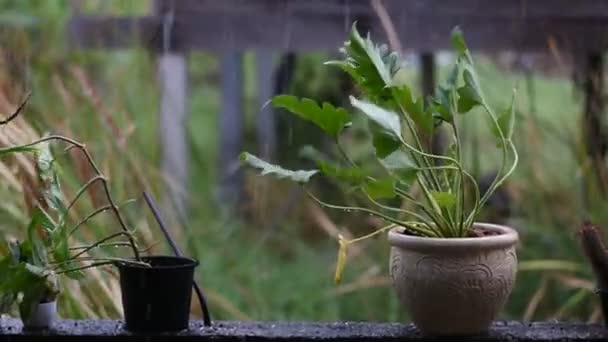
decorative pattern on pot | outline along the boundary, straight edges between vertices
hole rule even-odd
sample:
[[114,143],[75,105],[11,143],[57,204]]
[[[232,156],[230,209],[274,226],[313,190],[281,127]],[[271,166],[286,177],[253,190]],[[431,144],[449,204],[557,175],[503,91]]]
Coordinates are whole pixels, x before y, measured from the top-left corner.
[[[514,245],[494,248],[455,248],[436,246],[422,251],[402,245],[396,246],[394,242],[391,248],[390,270],[394,288],[401,303],[409,313],[416,326],[427,335],[464,335],[484,332],[502,309],[512,290],[516,276],[517,258]],[[448,245],[451,239],[443,239]]]

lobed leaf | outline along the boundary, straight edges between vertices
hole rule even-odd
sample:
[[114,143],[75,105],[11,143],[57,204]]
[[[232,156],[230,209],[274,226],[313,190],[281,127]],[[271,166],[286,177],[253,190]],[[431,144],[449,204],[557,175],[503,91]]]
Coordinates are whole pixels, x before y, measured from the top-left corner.
[[434,127],[434,121],[432,115],[424,110],[423,99],[414,100],[411,90],[407,86],[393,87],[394,94],[396,99],[409,115],[414,122],[421,130],[427,134],[432,134]]
[[270,175],[280,179],[288,179],[300,183],[305,183],[309,181],[311,177],[318,173],[320,170],[300,170],[294,171],[285,169],[279,166],[271,164],[247,152],[243,152],[240,156],[240,160],[248,165],[257,169],[261,170],[261,175]]
[[373,43],[368,35],[364,40],[356,29],[356,23],[354,23],[348,40],[346,41],[342,50],[345,56],[344,60],[325,62],[329,65],[336,65],[340,67],[351,76],[356,83],[361,88],[365,95],[374,100],[384,101],[392,96],[388,87],[401,83],[395,77],[400,68],[400,60],[397,53],[389,51],[386,45],[377,45]]
[[301,118],[311,122],[320,128],[329,135],[336,138],[344,128],[350,124],[349,115],[344,108],[336,107],[326,102],[320,106],[316,101],[306,98],[300,99],[294,96],[288,95],[277,95],[272,100],[272,104],[276,107],[285,109]]
[[350,101],[353,106],[362,112],[371,120],[393,135],[401,142],[403,139],[401,133],[401,124],[398,115],[395,113],[382,108],[372,103],[359,100],[352,96],[350,96]]

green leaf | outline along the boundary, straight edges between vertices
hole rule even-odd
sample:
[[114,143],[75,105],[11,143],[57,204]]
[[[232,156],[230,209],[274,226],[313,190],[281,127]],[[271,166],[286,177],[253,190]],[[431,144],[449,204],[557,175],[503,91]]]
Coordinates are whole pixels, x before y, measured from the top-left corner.
[[393,88],[394,90],[395,97],[400,105],[402,105],[416,125],[420,128],[420,130],[427,134],[432,134],[434,126],[434,121],[432,116],[424,110],[423,99],[419,98],[416,102],[414,99],[410,89],[406,86],[401,86],[397,88]]
[[400,68],[400,59],[397,53],[389,51],[386,45],[377,45],[373,43],[368,35],[366,39],[362,38],[356,28],[356,23],[354,23],[349,37],[341,50],[344,54],[344,60],[340,61],[330,61],[325,64],[338,66],[348,73],[362,90],[365,95],[373,100],[385,101],[391,97],[390,89],[388,87],[401,83],[396,79],[396,75]]
[[10,266],[9,271],[10,276],[4,282],[0,283],[0,293],[21,292],[25,288],[38,281],[44,277],[44,269],[25,262],[20,262],[19,264]]
[[385,158],[379,161],[388,172],[398,178],[399,184],[408,188],[416,181],[417,177],[418,167],[404,151],[398,150],[392,153]]
[[[497,117],[498,124],[502,132],[503,132],[504,138],[508,140],[511,139],[514,131],[515,121],[515,107],[514,109],[515,94],[516,92],[514,88],[512,95],[511,104]],[[500,136],[495,129],[493,131],[495,136],[500,139]]]
[[59,214],[63,213],[66,209],[63,203],[64,197],[59,182],[58,176],[55,167],[54,158],[50,149],[48,142],[40,143],[36,155],[36,160],[37,164],[38,176],[42,184],[42,193],[49,208],[55,211]]
[[369,125],[370,131],[372,135],[372,143],[375,149],[375,153],[378,158],[383,158],[387,156],[396,150],[403,144],[391,134],[372,121],[369,121]]
[[458,112],[463,114],[468,112],[475,107],[482,104],[482,100],[476,90],[469,85],[461,86],[457,91],[459,96],[458,103]]
[[329,135],[335,138],[339,135],[343,128],[350,124],[350,120],[349,115],[344,108],[336,107],[326,102],[319,106],[316,101],[306,98],[300,99],[294,96],[288,95],[277,95],[272,100],[272,104],[276,107],[285,109],[298,116],[315,124]]
[[365,181],[366,176],[366,172],[360,168],[348,167],[341,167],[337,164],[326,161],[319,160],[317,163],[320,169],[321,173],[329,177],[352,184],[357,185]]
[[0,157],[2,157],[6,155],[17,153],[26,153],[35,152],[39,149],[37,147],[29,145],[24,145],[26,146],[17,146],[0,148]]
[[444,192],[431,191],[431,194],[434,199],[439,206],[443,208],[450,208],[455,205],[457,200],[456,195],[452,193]]
[[27,231],[27,236],[28,240],[31,245],[32,249],[32,258],[31,262],[35,265],[42,267],[48,264],[48,257],[46,248],[43,241],[43,237],[40,234],[44,224],[43,221],[46,220],[46,216],[42,212],[40,208],[36,208],[33,213],[32,218],[28,226]]
[[372,180],[366,183],[363,188],[369,196],[375,199],[388,198],[393,198],[396,196],[395,189],[395,184],[396,182],[393,178],[387,177],[380,179]]
[[438,87],[437,92],[437,103],[438,105],[435,109],[439,114],[442,119],[447,122],[453,122],[454,113],[453,110],[453,94],[451,90],[443,87]]
[[14,265],[18,264],[21,260],[21,244],[17,241],[10,241],[8,244],[9,251],[9,255],[12,263],[12,265]]
[[261,175],[270,175],[280,179],[288,179],[300,183],[305,183],[309,181],[311,177],[319,172],[319,170],[296,170],[298,171],[287,170],[279,166],[271,164],[247,152],[242,152],[239,159],[246,164],[257,169],[261,170]]
[[468,50],[461,30],[460,27],[456,26],[452,31],[451,36],[451,42],[453,47],[459,54],[463,54]]
[[392,134],[396,138],[401,141],[403,139],[401,135],[401,125],[399,117],[396,113],[389,111],[369,102],[361,101],[350,95],[350,101],[353,106],[362,112],[371,120]]
[[471,88],[467,90],[468,94],[466,94],[479,103],[484,103],[482,91],[475,72],[470,65],[463,72],[463,77],[466,87]]
[[408,154],[401,150],[397,150],[380,160],[381,164],[388,170],[404,170],[417,169],[417,165],[412,161]]

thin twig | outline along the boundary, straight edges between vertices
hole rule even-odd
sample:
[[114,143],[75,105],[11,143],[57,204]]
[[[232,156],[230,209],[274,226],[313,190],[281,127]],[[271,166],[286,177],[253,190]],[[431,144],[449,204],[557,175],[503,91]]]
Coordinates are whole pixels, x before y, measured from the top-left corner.
[[96,210],[83,219],[77,224],[72,229],[69,234],[70,236],[74,234],[78,229],[81,226],[87,222],[95,216],[101,213],[110,209],[111,209],[111,205],[107,205],[102,207],[101,207]]
[[8,118],[1,120],[0,121],[0,125],[4,125],[7,124],[16,118],[23,110],[29,99],[31,95],[31,91],[28,91],[25,98],[18,107],[13,114],[11,114]]

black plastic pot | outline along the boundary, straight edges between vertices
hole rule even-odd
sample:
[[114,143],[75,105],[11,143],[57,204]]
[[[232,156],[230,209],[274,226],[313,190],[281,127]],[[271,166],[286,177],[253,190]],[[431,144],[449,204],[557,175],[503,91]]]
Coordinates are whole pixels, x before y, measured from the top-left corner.
[[150,263],[151,267],[140,266],[126,263],[118,263],[120,282],[125,323],[125,328],[130,331],[147,332],[176,331],[188,329],[194,270],[198,265],[198,261],[189,258],[169,256],[152,256],[142,258],[145,262]]

